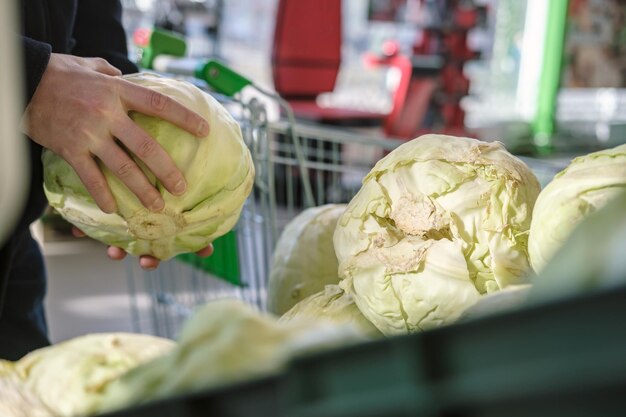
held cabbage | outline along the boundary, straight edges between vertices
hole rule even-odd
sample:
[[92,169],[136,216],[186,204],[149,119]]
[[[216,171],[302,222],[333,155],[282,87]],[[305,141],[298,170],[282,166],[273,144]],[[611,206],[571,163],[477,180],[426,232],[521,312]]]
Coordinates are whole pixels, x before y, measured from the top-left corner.
[[308,209],[297,216],[287,225],[278,242],[274,252],[268,286],[268,307],[269,311],[279,315],[283,314],[300,301],[313,294],[323,290],[326,285],[338,283],[338,263],[333,246],[333,234],[338,220],[345,210],[346,205],[329,204]]
[[626,144],[614,148],[600,151],[576,158],[572,162],[567,168],[562,171],[543,189],[538,198],[534,209],[529,238],[529,252],[531,265],[536,272],[540,272],[557,250],[568,238],[573,229],[588,215],[596,211],[626,188]]
[[423,330],[455,321],[466,308],[473,304],[484,294],[492,293],[510,285],[524,283],[529,266],[527,254],[527,238],[533,206],[540,189],[537,179],[524,163],[510,154],[499,142],[487,143],[472,139],[439,135],[425,135],[401,146],[377,163],[364,180],[362,188],[350,203],[338,224],[334,236],[334,246],[339,262],[340,286],[353,297],[361,312],[386,336]]
[[281,322],[288,322],[293,320],[326,321],[342,325],[349,324],[353,326],[365,335],[372,338],[378,338],[382,336],[381,332],[362,314],[354,302],[353,297],[346,293],[338,285],[327,285],[323,290],[310,296],[299,302],[295,305],[278,320]]
[[148,87],[171,97],[206,118],[210,126],[210,133],[206,137],[198,138],[163,120],[137,113],[131,115],[132,119],[158,142],[172,158],[188,183],[186,194],[178,197],[170,194],[164,188],[137,158],[133,156],[148,178],[160,192],[165,202],[165,208],[156,214],[145,208],[138,199],[109,169],[99,162],[117,203],[118,212],[114,214],[103,213],[97,206],[70,165],[50,150],[43,153],[44,175],[44,189],[49,202],[63,217],[91,237],[107,244],[120,247],[134,255],[151,255],[165,260],[177,254],[197,251],[228,231],[235,225],[244,203],[252,188],[254,172],[251,156],[243,140],[239,126],[226,110],[216,100],[193,85],[182,81],[146,74],[137,74],[124,77],[129,81]]

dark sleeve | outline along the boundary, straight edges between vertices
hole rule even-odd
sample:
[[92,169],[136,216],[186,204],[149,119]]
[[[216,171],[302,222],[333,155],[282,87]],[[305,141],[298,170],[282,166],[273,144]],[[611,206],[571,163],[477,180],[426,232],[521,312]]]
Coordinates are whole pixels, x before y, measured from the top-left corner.
[[72,51],[73,55],[84,57],[100,57],[105,59],[124,73],[138,72],[137,67],[128,58],[126,35],[121,21],[122,9],[119,0],[78,0],[78,5],[73,34],[76,43]]
[[51,52],[51,47],[49,44],[33,40],[22,36],[24,66],[26,79],[26,103],[30,102],[48,64]]

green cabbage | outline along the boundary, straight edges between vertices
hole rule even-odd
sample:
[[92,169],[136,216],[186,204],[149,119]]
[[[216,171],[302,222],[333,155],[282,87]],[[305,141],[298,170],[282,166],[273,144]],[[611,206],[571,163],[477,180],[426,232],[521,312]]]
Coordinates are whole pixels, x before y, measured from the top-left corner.
[[562,171],[543,189],[538,198],[534,209],[529,238],[529,252],[531,264],[534,270],[538,272],[542,270],[548,261],[562,244],[566,241],[575,226],[581,222],[583,218],[600,208],[626,188],[626,144],[610,149],[600,151],[576,158],[572,162],[566,169]]
[[402,145],[377,163],[364,180],[362,188],[352,200],[338,224],[334,236],[334,246],[339,262],[340,286],[353,297],[361,312],[385,335],[401,334],[430,328],[455,321],[463,311],[485,294],[497,291],[510,285],[524,283],[529,266],[527,252],[527,240],[533,206],[540,189],[537,179],[526,165],[506,151],[502,144],[440,135],[426,135]]
[[626,285],[626,189],[622,188],[610,201],[580,220],[562,246],[557,249],[546,265],[533,280],[533,286],[530,293],[530,302],[548,302],[563,298],[614,287]]
[[293,219],[283,231],[274,251],[268,286],[268,307],[269,311],[279,315],[284,313],[297,303],[307,297],[324,289],[325,285],[338,283],[338,263],[333,246],[333,233],[338,220],[345,210],[346,205],[338,205],[331,204],[307,209]]
[[107,386],[131,368],[164,354],[174,347],[173,341],[152,336],[126,333],[105,333],[84,336],[31,352],[15,363],[14,370],[25,389],[56,416],[80,416],[95,412],[100,406],[100,402]]
[[348,324],[352,325],[366,336],[373,338],[381,337],[382,335],[378,329],[368,320],[362,314],[354,302],[353,297],[346,293],[338,285],[327,285],[323,290],[308,297],[296,304],[278,320],[281,322],[288,322],[294,320],[304,320],[317,321],[321,320],[343,325]]
[[196,87],[186,82],[144,74],[138,74],[124,77],[129,81],[151,88],[171,97],[206,118],[210,126],[209,136],[198,138],[165,121],[137,113],[131,115],[134,121],[151,135],[168,153],[185,176],[188,186],[184,196],[170,195],[141,162],[135,159],[165,200],[165,208],[157,214],[145,208],[138,199],[110,170],[100,163],[118,205],[118,213],[108,214],[101,211],[86,190],[71,166],[60,157],[48,150],[43,153],[44,175],[44,189],[49,202],[64,218],[93,238],[107,244],[120,247],[135,255],[151,255],[161,259],[167,259],[177,254],[198,251],[234,226],[253,184],[254,168],[250,154],[243,140],[238,124],[216,100]]
[[198,310],[184,325],[176,348],[168,354],[134,369],[109,386],[102,403],[103,411],[116,409],[178,394],[222,386],[249,379],[268,375],[278,372],[296,355],[366,340],[361,334],[352,327],[300,321],[281,323],[272,315],[261,313],[239,300],[227,299],[209,303]]

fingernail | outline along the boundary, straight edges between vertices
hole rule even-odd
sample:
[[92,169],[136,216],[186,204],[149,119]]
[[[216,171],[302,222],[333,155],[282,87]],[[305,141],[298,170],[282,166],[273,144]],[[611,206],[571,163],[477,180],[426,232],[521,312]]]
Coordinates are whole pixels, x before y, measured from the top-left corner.
[[160,197],[157,197],[152,203],[150,207],[151,210],[154,211],[159,211],[164,208],[165,202],[164,204],[164,200]]
[[174,193],[177,195],[181,195],[186,191],[187,185],[185,181],[183,180],[179,180],[174,187]]
[[209,128],[208,124],[204,121],[202,121],[199,125],[197,135],[199,137],[203,137],[208,135],[209,133]]

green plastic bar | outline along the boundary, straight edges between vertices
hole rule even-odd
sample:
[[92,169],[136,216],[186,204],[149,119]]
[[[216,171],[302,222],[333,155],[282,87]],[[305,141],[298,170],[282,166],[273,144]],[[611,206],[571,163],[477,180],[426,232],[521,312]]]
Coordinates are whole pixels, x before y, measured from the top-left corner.
[[568,0],[548,0],[547,7],[546,33],[543,64],[539,84],[537,111],[533,123],[534,143],[540,153],[549,153],[552,149],[552,138],[555,132],[555,120],[557,97],[560,86],[560,78],[562,67],[568,9]]
[[143,49],[141,63],[142,67],[146,69],[153,69],[153,62],[156,57],[160,55],[167,55],[179,57],[185,56],[186,52],[186,43],[184,37],[176,33],[157,28],[155,28],[151,34],[149,45]]
[[215,256],[203,258],[193,253],[181,254],[175,258],[190,265],[198,269],[207,272],[225,281],[240,287],[244,286],[241,278],[240,263],[238,247],[238,238],[236,230],[231,230],[226,234],[215,240],[213,244],[215,252]]
[[242,90],[245,87],[252,84],[250,80],[221,63],[215,60],[209,60],[199,65],[195,74],[196,78],[206,81],[214,90],[220,93],[231,97]]

